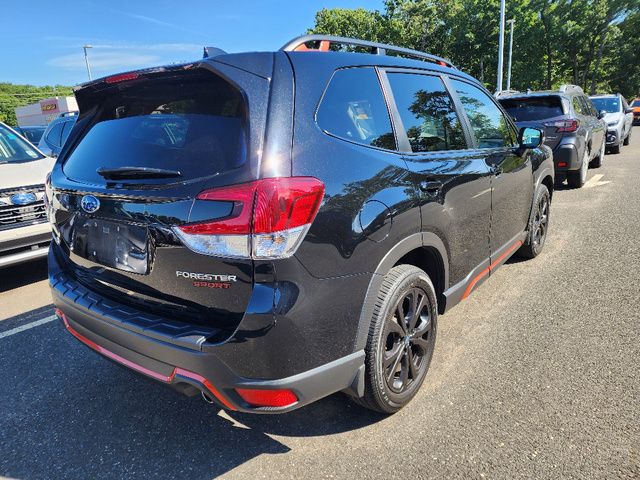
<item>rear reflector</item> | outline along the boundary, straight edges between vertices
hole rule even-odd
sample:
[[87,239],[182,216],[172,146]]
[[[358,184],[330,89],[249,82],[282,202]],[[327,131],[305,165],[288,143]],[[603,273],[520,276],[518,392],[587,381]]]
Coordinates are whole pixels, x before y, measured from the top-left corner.
[[220,201],[233,202],[232,214],[222,219],[173,227],[174,232],[186,246],[197,253],[230,258],[245,258],[264,259],[287,258],[294,254],[307,232],[317,213],[324,195],[324,184],[317,179],[310,177],[286,177],[264,179],[249,183],[207,190],[197,196],[198,200]]
[[140,75],[136,73],[123,73],[125,74],[120,74],[108,77],[105,80],[106,83],[111,84],[117,83],[130,80],[137,79]]
[[568,166],[567,162],[558,162],[557,166],[560,167],[566,167]]
[[237,393],[241,396],[246,403],[253,407],[286,407],[294,405],[298,400],[297,396],[292,391],[287,389],[277,390],[264,390],[250,389],[236,388]]

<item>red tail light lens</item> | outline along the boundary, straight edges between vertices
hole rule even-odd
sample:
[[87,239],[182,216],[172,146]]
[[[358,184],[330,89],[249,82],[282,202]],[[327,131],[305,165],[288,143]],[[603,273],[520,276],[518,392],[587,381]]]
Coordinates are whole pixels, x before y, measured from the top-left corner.
[[237,393],[241,396],[246,403],[253,407],[286,407],[294,405],[298,400],[297,396],[290,390],[285,389],[281,390],[266,390],[248,389],[236,388]]
[[559,120],[561,121],[549,122],[544,123],[544,126],[549,127],[555,127],[557,132],[575,132],[579,127],[579,120]]
[[186,246],[199,253],[223,257],[264,259],[271,258],[285,258],[292,255],[300,244],[317,213],[324,194],[324,184],[317,179],[310,177],[285,177],[264,179],[249,183],[213,189],[202,192],[197,196],[198,200],[222,201],[233,202],[232,213],[223,219],[195,224],[174,227],[174,231]]
[[137,79],[140,75],[137,73],[123,73],[125,74],[120,74],[111,76],[106,78],[105,81],[106,83],[111,84]]

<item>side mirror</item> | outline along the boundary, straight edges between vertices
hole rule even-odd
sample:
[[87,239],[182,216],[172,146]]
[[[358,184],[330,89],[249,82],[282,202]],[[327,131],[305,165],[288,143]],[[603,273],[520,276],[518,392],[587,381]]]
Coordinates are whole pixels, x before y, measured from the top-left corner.
[[607,112],[603,110],[600,110],[598,113],[598,119],[603,119],[605,116]]
[[529,127],[525,127],[519,130],[519,145],[521,149],[531,149],[536,148],[542,145],[544,141],[544,134],[542,130],[535,128]]

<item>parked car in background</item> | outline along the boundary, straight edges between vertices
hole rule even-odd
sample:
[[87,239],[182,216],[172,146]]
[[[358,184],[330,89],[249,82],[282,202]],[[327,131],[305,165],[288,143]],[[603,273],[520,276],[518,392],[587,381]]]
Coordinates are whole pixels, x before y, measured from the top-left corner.
[[499,94],[498,97],[501,104],[514,119],[519,127],[535,127],[543,129],[545,133],[545,144],[553,150],[554,161],[557,181],[563,181],[565,177],[572,188],[581,188],[585,183],[589,166],[600,167],[604,158],[605,150],[606,122],[580,87],[571,85],[563,85],[556,91]]
[[47,127],[38,145],[38,148],[47,155],[54,157],[58,156],[67,139],[72,128],[77,120],[77,112],[71,112],[62,114],[53,120]]
[[44,193],[45,179],[52,167],[54,159],[48,157],[6,125],[0,123],[0,267],[3,267],[46,256],[51,237],[50,225],[47,220]]
[[633,111],[624,97],[620,94],[603,94],[601,95],[595,95],[590,97],[591,101],[599,112],[604,112],[604,119],[607,123],[608,127],[606,138],[606,148],[613,153],[619,153],[622,146],[629,144],[633,125]]
[[633,125],[640,125],[640,98],[635,98],[631,104],[631,105],[633,112]]
[[[256,413],[286,412],[338,391],[348,392],[364,406],[384,413],[395,413],[412,399],[425,379],[434,350],[438,315],[451,310],[515,252],[530,259],[542,252],[547,234],[554,179],[551,151],[542,145],[542,131],[531,127],[518,131],[510,118],[481,83],[434,55],[360,40],[314,35],[295,39],[276,52],[225,54],[220,52],[193,63],[120,74],[87,83],[75,91],[85,129],[74,128],[47,185],[54,239],[49,257],[49,275],[56,312],[69,333],[98,352],[142,374],[228,409]],[[333,52],[333,48],[359,48],[359,53]]]
[[22,127],[16,126],[12,127],[15,131],[19,133],[34,145],[38,145],[46,129],[46,126],[28,126]]

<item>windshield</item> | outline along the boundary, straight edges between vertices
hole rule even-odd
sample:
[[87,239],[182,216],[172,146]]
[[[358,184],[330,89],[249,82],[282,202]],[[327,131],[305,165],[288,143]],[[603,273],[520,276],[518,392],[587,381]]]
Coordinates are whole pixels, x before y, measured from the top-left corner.
[[561,99],[556,96],[549,96],[547,97],[534,97],[510,99],[501,99],[500,102],[510,115],[517,121],[531,121],[542,120],[564,115]]
[[597,98],[591,98],[591,100],[598,111],[604,111],[608,113],[616,113],[620,112],[620,102],[619,98],[615,97],[603,97]]
[[637,99],[633,101],[632,106],[635,107],[640,107],[640,99]]
[[23,140],[16,134],[3,125],[0,124],[0,164],[4,163],[23,162],[43,158],[31,145]]
[[37,145],[41,138],[46,128],[47,127],[41,126],[43,127],[25,127],[21,128],[23,136],[29,140],[32,144]]
[[239,92],[221,78],[207,72],[197,73],[190,72],[177,77],[136,82],[106,96],[97,120],[70,154],[63,166],[65,172],[73,179],[99,184],[105,180],[97,173],[97,169],[116,169],[126,167],[142,167],[180,171],[181,181],[209,176],[239,167],[246,161],[246,137],[244,121],[244,103]]

